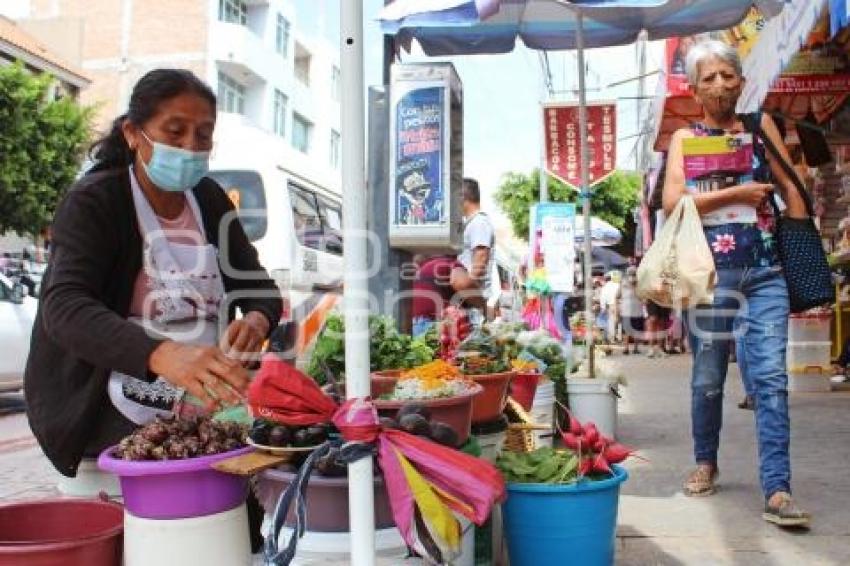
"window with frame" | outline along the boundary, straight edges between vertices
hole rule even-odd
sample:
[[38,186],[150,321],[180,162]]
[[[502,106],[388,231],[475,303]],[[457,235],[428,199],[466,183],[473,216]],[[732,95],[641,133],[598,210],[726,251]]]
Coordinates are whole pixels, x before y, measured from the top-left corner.
[[285,136],[286,132],[286,117],[288,102],[288,98],[284,93],[279,90],[275,89],[274,93],[273,116],[273,131],[280,136]]
[[340,167],[341,151],[341,134],[335,130],[331,130],[330,139],[330,164],[332,168],[337,169]]
[[312,56],[310,52],[306,48],[296,41],[295,46],[294,74],[297,80],[306,86],[310,86],[310,71]]
[[294,148],[304,153],[308,153],[310,148],[310,140],[312,132],[312,123],[301,115],[296,113],[293,115],[292,130],[292,144]]
[[290,31],[290,22],[281,14],[277,14],[276,27],[276,39],[275,44],[277,53],[278,53],[284,57],[286,57],[288,50],[288,46]]
[[232,23],[243,25],[247,25],[247,6],[245,2],[241,0],[219,0],[219,20],[223,22]]
[[336,255],[343,255],[343,235],[342,214],[341,205],[338,203],[325,198],[318,198],[319,213],[322,225],[322,251]]
[[340,101],[341,97],[341,72],[340,68],[335,65],[332,66],[331,81],[331,94],[332,98],[336,101]]
[[289,188],[293,220],[297,241],[303,246],[317,250],[323,250],[322,224],[317,199],[314,193],[290,182]]
[[219,110],[230,113],[245,114],[245,99],[246,91],[245,87],[223,72],[218,72],[218,102]]
[[257,241],[266,234],[268,225],[267,208],[264,186],[262,179],[256,171],[246,170],[213,170],[207,175],[220,185],[234,205],[244,230],[250,241]]

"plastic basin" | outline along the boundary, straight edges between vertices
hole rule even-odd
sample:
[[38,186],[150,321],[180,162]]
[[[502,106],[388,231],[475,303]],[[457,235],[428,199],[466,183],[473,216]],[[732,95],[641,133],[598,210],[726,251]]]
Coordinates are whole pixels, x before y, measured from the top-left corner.
[[[310,477],[306,492],[306,530],[312,532],[349,532],[348,477],[328,477],[320,475],[314,470]],[[259,477],[256,491],[260,502],[268,514],[273,512],[281,494],[292,482],[296,475],[294,468],[287,466],[277,469],[266,470]],[[379,530],[395,526],[384,481],[380,474],[376,474],[374,480],[375,528]],[[294,528],[295,524],[293,509],[290,510],[285,521],[287,527]]]
[[371,385],[370,394],[373,399],[377,399],[382,396],[391,394],[395,387],[397,381],[403,370],[384,370],[371,373]]
[[122,558],[123,509],[120,505],[96,500],[72,499],[49,499],[40,501],[18,502],[0,506],[0,566],[120,566]]
[[513,371],[491,374],[467,375],[467,377],[484,387],[482,393],[473,400],[472,424],[480,424],[498,420],[502,414],[507,401],[508,387],[515,374]]
[[176,519],[200,517],[230,510],[242,504],[246,500],[248,482],[247,478],[214,470],[211,466],[215,462],[253,451],[248,447],[215,455],[177,460],[155,461],[126,461],[112,456],[116,447],[110,447],[101,454],[97,462],[100,469],[119,475],[125,506],[128,512],[137,517],[152,519]]
[[620,485],[629,477],[626,469],[614,465],[614,476],[608,479],[568,485],[534,484],[507,484],[508,497],[503,506],[504,531],[508,546],[511,566],[560,566],[565,564],[565,557],[569,557],[569,563],[585,566],[609,566],[614,563],[616,528]]
[[538,373],[516,373],[510,385],[510,396],[520,404],[526,411],[531,411],[535,394],[541,375]]
[[374,404],[380,416],[393,417],[403,405],[412,401],[423,404],[431,410],[431,420],[442,422],[453,428],[458,435],[460,444],[465,443],[469,437],[472,423],[472,407],[473,399],[483,391],[483,386],[475,384],[462,394],[454,397],[431,399],[403,400],[389,400],[373,399]]

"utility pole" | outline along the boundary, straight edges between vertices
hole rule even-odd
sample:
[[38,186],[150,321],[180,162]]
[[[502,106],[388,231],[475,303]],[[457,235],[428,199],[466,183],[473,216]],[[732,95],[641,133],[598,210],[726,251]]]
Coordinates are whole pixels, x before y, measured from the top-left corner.
[[635,169],[639,174],[645,166],[645,136],[640,134],[643,130],[643,101],[645,96],[646,64],[647,35],[645,31],[640,31],[636,45],[639,71],[636,119],[637,128],[636,129],[640,136],[636,142],[635,161]]

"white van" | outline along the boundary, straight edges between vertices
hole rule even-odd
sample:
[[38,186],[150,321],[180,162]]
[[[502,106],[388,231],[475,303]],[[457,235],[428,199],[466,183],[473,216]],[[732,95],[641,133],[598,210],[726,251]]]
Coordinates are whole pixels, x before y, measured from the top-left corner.
[[209,176],[222,186],[236,206],[246,233],[258,251],[260,261],[277,283],[284,297],[284,311],[281,323],[290,322],[289,327],[284,329],[287,339],[286,350],[294,346],[294,354],[298,355],[311,343],[322,326],[327,313],[335,306],[341,295],[343,276],[343,253],[341,196],[313,182],[286,164],[297,163],[297,157],[284,150],[285,140],[258,130],[254,132],[248,131],[240,136],[220,137],[211,160]]

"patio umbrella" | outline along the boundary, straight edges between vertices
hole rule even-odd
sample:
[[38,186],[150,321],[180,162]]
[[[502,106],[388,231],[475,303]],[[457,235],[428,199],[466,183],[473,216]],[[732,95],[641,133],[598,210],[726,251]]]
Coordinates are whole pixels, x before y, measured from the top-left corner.
[[[622,239],[622,235],[619,230],[607,222],[597,217],[591,217],[590,227],[591,241],[591,245],[595,247],[601,247],[614,246]],[[585,239],[586,230],[583,215],[577,215],[575,222],[575,242],[578,244],[583,244]]]
[[[396,0],[383,9],[380,18],[384,33],[396,36],[397,44],[408,47],[414,38],[429,56],[506,53],[513,49],[518,37],[530,48],[545,50],[576,49],[579,89],[579,137],[580,141],[582,192],[585,233],[591,233],[590,195],[588,178],[589,158],[587,143],[587,126],[584,51],[585,47],[603,47],[632,43],[643,30],[651,40],[728,28],[740,21],[754,3],[767,17],[778,14],[786,2],[781,0],[467,0]],[[591,263],[591,240],[584,241],[585,279],[590,279]],[[587,318],[592,319],[592,287],[586,286]],[[590,338],[587,342],[590,376],[594,373],[592,350],[594,342]]]

